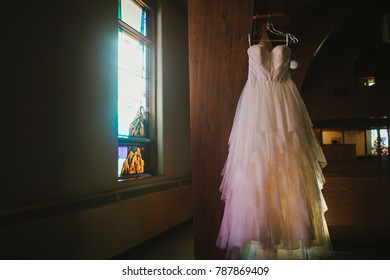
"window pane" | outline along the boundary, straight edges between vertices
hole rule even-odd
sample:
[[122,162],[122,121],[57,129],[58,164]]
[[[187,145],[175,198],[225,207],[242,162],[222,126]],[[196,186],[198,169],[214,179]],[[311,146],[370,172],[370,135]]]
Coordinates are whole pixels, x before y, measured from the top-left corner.
[[118,177],[144,177],[149,175],[148,165],[145,163],[148,162],[147,155],[148,155],[146,147],[128,145],[126,146],[118,146]]
[[148,137],[148,104],[147,100],[149,87],[147,58],[149,49],[147,45],[132,37],[122,30],[119,30],[118,36],[119,40],[118,61],[118,134],[120,137],[135,136]]
[[387,129],[382,129],[376,130],[378,129],[372,129],[370,134],[371,142],[371,153],[372,155],[383,156],[388,156],[388,133]]
[[323,144],[341,144],[342,142],[342,131],[338,129],[328,130],[323,129]]
[[119,19],[120,19],[126,23],[145,36],[148,36],[148,23],[147,21],[148,15],[147,11],[140,6],[138,4],[131,0],[120,0],[119,11]]

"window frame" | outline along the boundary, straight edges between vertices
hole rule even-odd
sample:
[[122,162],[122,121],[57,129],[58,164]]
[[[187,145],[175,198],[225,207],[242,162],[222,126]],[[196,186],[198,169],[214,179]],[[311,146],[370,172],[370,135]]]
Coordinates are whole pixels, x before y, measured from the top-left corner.
[[[145,165],[145,173],[140,173],[132,175],[117,175],[118,182],[145,178],[156,175],[157,166],[156,151],[156,111],[156,29],[156,22],[155,13],[151,6],[139,0],[131,0],[147,11],[148,13],[148,32],[145,36],[122,20],[119,18],[119,10],[121,7],[121,0],[118,0],[118,24],[117,29],[123,32],[148,46],[147,62],[149,70],[147,76],[149,77],[147,97],[148,108],[146,108],[148,115],[148,130],[147,137],[129,136],[125,138],[119,136],[118,125],[117,128],[118,150],[120,146],[131,146],[144,147],[148,148],[146,157],[148,161]],[[118,160],[116,165],[119,165]],[[148,172],[146,174],[146,168]]]

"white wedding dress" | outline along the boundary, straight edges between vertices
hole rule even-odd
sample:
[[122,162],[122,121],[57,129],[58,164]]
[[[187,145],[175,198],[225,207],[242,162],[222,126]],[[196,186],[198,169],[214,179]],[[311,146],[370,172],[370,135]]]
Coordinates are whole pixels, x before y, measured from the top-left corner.
[[321,190],[325,181],[321,170],[326,164],[326,160],[312,129],[312,123],[296,86],[290,77],[290,57],[291,51],[288,46],[278,45],[271,51],[260,45],[254,45],[248,48],[249,64],[248,79],[239,100],[229,140],[229,151],[223,172],[223,178],[220,188],[225,206],[224,213],[217,241],[217,247],[227,250],[227,257],[245,259],[316,259],[325,258],[333,253],[324,213],[327,209]]

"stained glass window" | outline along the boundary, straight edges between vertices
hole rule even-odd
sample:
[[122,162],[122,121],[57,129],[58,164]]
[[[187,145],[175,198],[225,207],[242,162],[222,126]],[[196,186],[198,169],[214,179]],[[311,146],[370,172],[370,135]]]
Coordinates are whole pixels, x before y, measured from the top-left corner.
[[376,80],[374,76],[370,76],[366,77],[360,77],[358,80],[358,81],[361,86],[370,87],[374,86],[376,84]]
[[119,139],[118,156],[118,176],[120,179],[127,178],[144,177],[150,175],[150,161],[149,157],[151,141],[149,132],[150,112],[149,101],[151,97],[152,54],[153,44],[151,25],[151,12],[147,7],[140,4],[141,2],[130,0],[119,0],[118,3],[118,114],[118,135]]
[[118,172],[119,176],[130,176],[134,178],[149,176],[149,166],[147,165],[148,161],[148,152],[146,147],[138,146],[118,146]]
[[388,145],[389,141],[388,134],[388,130],[386,129],[373,129],[370,131],[371,147],[371,154],[377,156],[388,156]]

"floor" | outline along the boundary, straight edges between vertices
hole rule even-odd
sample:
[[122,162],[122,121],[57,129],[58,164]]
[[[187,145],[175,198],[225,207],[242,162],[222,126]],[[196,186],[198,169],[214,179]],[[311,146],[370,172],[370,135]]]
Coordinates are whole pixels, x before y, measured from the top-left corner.
[[194,249],[192,225],[192,220],[189,220],[175,227],[140,245],[127,251],[113,259],[119,260],[190,260],[194,259]]
[[[164,233],[114,258],[118,260],[190,260],[194,259],[193,248],[194,250],[193,240],[192,221],[187,221]],[[356,240],[344,240],[337,238],[333,242],[334,255],[328,259],[337,260],[390,260],[390,246],[376,243],[375,240],[370,241],[358,241],[368,237],[369,233],[355,228],[346,228],[340,229],[334,228],[330,228],[330,235],[339,237],[344,235],[348,236],[352,233],[356,236]],[[364,238],[359,238],[359,235],[364,235]]]
[[[336,260],[390,260],[390,239],[387,237],[390,236],[390,228],[386,230],[371,228],[345,227],[329,227],[329,229],[334,251],[334,255],[329,259]],[[115,257],[114,259],[128,260],[132,260],[136,259],[141,260],[189,260],[194,259],[194,249],[192,225],[192,221],[189,220],[162,234],[150,240]],[[390,165],[388,160],[381,163],[381,167],[377,168],[377,161],[372,164],[368,163],[371,167],[367,167],[367,162],[357,162],[357,165],[353,167],[355,175],[360,166],[365,170],[369,169],[369,176],[389,176]],[[329,176],[337,176],[336,172],[342,172],[344,176],[347,175],[349,169],[347,165],[335,166],[330,165],[327,171]]]

